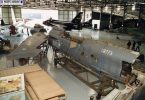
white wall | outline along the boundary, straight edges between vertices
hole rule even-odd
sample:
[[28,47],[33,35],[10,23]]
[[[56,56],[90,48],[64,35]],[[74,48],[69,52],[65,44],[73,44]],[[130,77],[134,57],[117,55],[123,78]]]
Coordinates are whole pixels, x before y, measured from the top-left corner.
[[64,21],[71,21],[76,15],[77,14],[76,11],[70,10],[61,10],[57,11],[60,12],[58,14],[59,20]]
[[100,29],[100,20],[92,20],[92,27],[94,30],[94,24],[97,24],[97,29]]
[[50,18],[51,17],[54,19],[58,19],[58,10],[47,10],[43,9],[45,10],[41,9],[43,10],[37,9],[22,9],[22,18],[28,18],[41,19],[46,20]]
[[0,7],[0,19],[2,16],[2,11]]
[[[86,21],[90,20],[92,15],[92,11],[90,10],[86,10],[85,13],[85,21]],[[84,19],[84,15],[83,13],[83,17]]]

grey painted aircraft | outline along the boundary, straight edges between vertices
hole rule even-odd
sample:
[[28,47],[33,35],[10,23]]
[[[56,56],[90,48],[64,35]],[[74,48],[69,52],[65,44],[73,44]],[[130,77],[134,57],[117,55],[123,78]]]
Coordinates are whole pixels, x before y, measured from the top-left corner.
[[127,74],[132,74],[132,65],[135,61],[139,55],[139,53],[121,47],[115,46],[111,44],[104,42],[97,41],[93,40],[80,40],[74,39],[69,37],[69,35],[64,33],[64,31],[58,29],[54,29],[50,32],[49,37],[49,39],[48,39],[51,46],[59,50],[64,54],[77,62],[87,67],[95,69],[98,75],[104,74],[118,81],[124,82],[123,81],[124,79]]

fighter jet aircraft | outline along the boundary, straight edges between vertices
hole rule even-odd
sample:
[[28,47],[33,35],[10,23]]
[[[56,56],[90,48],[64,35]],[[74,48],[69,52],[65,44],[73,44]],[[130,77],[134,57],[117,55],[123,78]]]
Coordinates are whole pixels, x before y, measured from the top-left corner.
[[73,29],[79,30],[82,29],[81,19],[82,19],[83,12],[79,12],[74,19],[70,22],[64,21],[54,20],[50,18],[50,19],[43,22],[45,25],[49,25],[49,26],[53,24],[56,24],[63,25],[64,29],[69,31]]

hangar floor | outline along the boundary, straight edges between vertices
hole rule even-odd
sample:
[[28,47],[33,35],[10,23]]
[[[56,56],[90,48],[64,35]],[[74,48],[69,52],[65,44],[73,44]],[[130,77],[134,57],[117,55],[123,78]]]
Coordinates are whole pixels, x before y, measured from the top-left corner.
[[[64,69],[62,68],[54,69],[56,68],[51,67],[48,64],[48,63],[47,59],[44,59],[41,66],[46,70],[47,70],[50,75],[63,87],[67,94],[68,100],[88,100],[90,96],[95,94],[95,91],[90,88],[80,81],[70,73]],[[110,33],[103,31],[93,31],[88,29],[84,29],[84,30],[77,32],[78,31],[74,31],[71,33],[70,34],[74,36],[79,36],[85,38],[89,38],[97,40],[112,42],[113,44],[121,46],[127,48],[127,44],[128,40],[134,40],[133,37],[126,35],[120,34]],[[10,39],[13,43],[18,44],[22,42],[27,36],[27,34],[23,34],[25,35],[20,35],[20,37],[12,36],[5,36],[4,38]],[[6,59],[4,55],[1,55],[0,60],[0,68],[10,67],[12,66],[12,62]],[[141,47],[141,53],[145,54],[145,43],[143,43]],[[19,65],[17,61],[15,61],[15,66],[17,66]],[[119,38],[120,39],[116,39],[117,35]]]
[[95,94],[95,91],[87,86],[82,82],[70,73],[63,68],[56,68],[58,69],[54,68],[50,68],[49,66],[50,70],[49,68],[48,72],[57,82],[60,86],[62,86],[65,91],[66,91],[67,95],[67,99],[70,100],[89,100],[89,98],[90,96]]

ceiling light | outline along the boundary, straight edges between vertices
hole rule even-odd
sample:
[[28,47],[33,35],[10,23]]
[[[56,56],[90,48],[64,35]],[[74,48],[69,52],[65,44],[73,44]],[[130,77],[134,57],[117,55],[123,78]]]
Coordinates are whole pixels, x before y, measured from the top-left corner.
[[132,11],[134,11],[136,9],[135,6],[137,4],[134,3],[132,7]]
[[81,5],[81,12],[83,12],[83,7]]
[[108,11],[108,6],[106,6],[105,9],[105,11]]
[[99,11],[99,7],[96,7],[96,10]]
[[120,11],[121,7],[119,6],[117,6],[117,11]]

